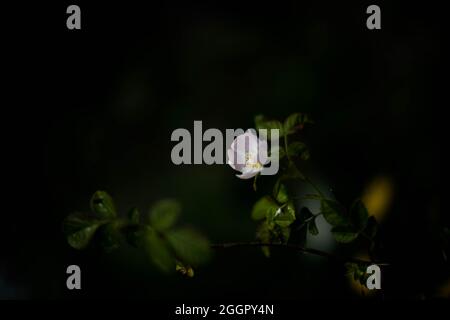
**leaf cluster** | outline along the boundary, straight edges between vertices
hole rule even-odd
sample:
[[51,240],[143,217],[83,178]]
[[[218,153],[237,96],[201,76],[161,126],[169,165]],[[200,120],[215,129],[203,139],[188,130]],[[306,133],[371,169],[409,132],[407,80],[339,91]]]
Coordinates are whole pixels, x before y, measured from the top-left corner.
[[143,249],[156,267],[165,272],[177,271],[190,277],[194,274],[192,267],[198,266],[208,261],[211,255],[210,245],[208,240],[198,232],[190,228],[176,226],[181,212],[181,205],[174,199],[162,199],[151,206],[147,214],[143,218],[137,208],[131,208],[124,217],[119,216],[112,197],[106,191],[96,191],[91,198],[90,203],[91,213],[73,213],[64,220],[63,228],[70,246],[79,250],[87,248],[95,238],[96,245],[109,252],[117,248],[124,242],[132,246]]

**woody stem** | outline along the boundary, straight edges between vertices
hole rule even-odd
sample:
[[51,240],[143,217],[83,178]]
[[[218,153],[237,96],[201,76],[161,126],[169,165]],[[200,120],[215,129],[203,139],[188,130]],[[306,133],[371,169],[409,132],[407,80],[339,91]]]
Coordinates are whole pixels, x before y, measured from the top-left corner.
[[311,248],[307,248],[299,245],[294,244],[274,243],[267,243],[255,241],[250,242],[236,242],[216,244],[212,244],[210,248],[219,249],[223,249],[241,247],[276,247],[287,248],[299,251],[305,253],[319,256],[327,258],[333,260],[343,262],[349,262],[361,264],[373,264],[375,263],[379,266],[388,266],[388,263],[377,263],[373,261],[366,260],[352,257],[346,257],[337,255],[327,252]]

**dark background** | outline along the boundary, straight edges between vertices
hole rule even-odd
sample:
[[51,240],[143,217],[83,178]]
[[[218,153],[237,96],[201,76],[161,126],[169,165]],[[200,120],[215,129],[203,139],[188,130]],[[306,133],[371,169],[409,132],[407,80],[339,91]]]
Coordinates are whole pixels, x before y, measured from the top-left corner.
[[[71,211],[88,210],[89,197],[99,188],[112,194],[122,212],[137,204],[145,212],[151,203],[165,197],[177,198],[183,205],[183,222],[195,226],[215,242],[253,240],[255,228],[249,214],[253,202],[262,195],[253,193],[250,181],[238,180],[229,166],[174,166],[170,159],[172,130],[180,127],[193,131],[193,120],[202,120],[204,128],[252,128],[254,116],[259,113],[281,119],[296,111],[309,113],[316,123],[305,135],[313,156],[304,169],[326,189],[331,188],[340,201],[349,204],[375,176],[388,176],[394,187],[394,197],[382,225],[385,259],[393,264],[383,272],[383,298],[433,298],[449,280],[448,265],[443,258],[439,232],[450,223],[441,201],[442,162],[444,102],[440,100],[444,87],[442,46],[445,38],[442,17],[443,8],[435,4],[381,3],[382,29],[370,31],[365,27],[367,3],[293,1],[272,3],[253,2],[177,3],[172,1],[107,3],[76,2],[82,11],[82,30],[66,30],[66,7],[72,3],[15,8],[5,11],[8,18],[5,50],[7,54],[9,103],[4,100],[5,198],[2,213],[2,250],[0,254],[0,298],[157,298],[166,299],[240,297],[278,299],[359,297],[349,286],[342,265],[318,258],[281,250],[268,260],[258,250],[246,248],[216,252],[213,262],[197,271],[196,277],[189,279],[159,274],[141,251],[126,247],[109,254],[91,250],[78,252],[68,246],[61,230],[61,222]],[[67,265],[78,264],[82,271],[82,291],[70,293],[65,286]],[[353,247],[336,247],[331,249],[353,254]]]

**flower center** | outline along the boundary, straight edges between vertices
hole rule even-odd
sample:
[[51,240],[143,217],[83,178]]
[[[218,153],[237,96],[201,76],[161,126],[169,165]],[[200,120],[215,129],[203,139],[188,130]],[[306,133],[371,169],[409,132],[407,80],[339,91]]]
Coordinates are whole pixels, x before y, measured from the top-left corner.
[[256,159],[255,155],[250,153],[246,153],[245,156],[245,167],[253,169],[261,169],[262,167],[261,163],[259,163]]

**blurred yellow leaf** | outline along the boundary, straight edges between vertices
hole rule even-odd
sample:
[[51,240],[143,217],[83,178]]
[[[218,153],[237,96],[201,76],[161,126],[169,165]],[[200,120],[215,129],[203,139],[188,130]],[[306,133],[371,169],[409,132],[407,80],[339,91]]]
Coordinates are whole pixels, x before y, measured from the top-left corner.
[[375,217],[377,221],[381,221],[385,216],[390,205],[392,201],[394,189],[392,180],[386,176],[378,176],[371,181],[367,186],[363,194],[361,199],[366,207],[370,215]]
[[450,297],[450,279],[448,279],[446,283],[443,286],[438,289],[437,296],[440,297],[449,299]]

